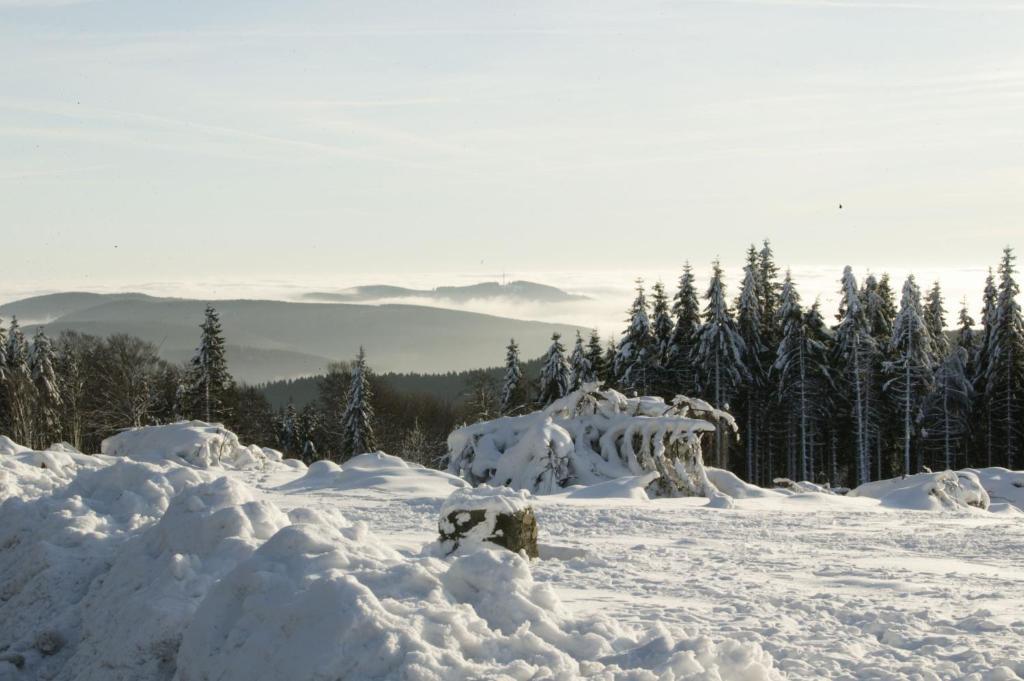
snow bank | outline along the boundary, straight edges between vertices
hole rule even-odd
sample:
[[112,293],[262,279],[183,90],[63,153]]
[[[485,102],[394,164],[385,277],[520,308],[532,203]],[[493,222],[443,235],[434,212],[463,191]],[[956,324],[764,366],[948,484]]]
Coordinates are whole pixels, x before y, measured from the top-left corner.
[[243,446],[234,433],[217,424],[210,424],[200,421],[183,422],[166,425],[135,428],[127,430],[104,440],[101,445],[101,450],[104,454],[131,458],[135,460],[157,462],[168,460],[201,468],[219,467],[244,470],[251,469],[264,469],[282,461],[282,454],[275,450],[254,445]]
[[716,431],[712,421],[734,424],[731,417],[698,400],[678,396],[671,405],[656,397],[628,398],[613,390],[598,390],[599,384],[589,384],[544,409],[530,414],[477,423],[456,430],[448,437],[448,471],[475,484],[486,483],[546,494],[557,493],[572,485],[587,485],[654,472],[658,474],[651,482],[649,491],[664,496],[721,496],[704,474],[700,435]]
[[927,510],[931,511],[965,509],[971,507],[988,509],[990,502],[989,496],[982,485],[977,474],[971,471],[945,471],[934,473],[924,473],[897,478],[866,483],[849,492],[849,497],[866,497],[878,499],[883,506],[896,509]]
[[280,486],[278,490],[293,492],[321,489],[344,490],[375,490],[410,498],[422,498],[445,499],[455,489],[470,487],[466,481],[444,472],[409,463],[398,457],[379,452],[358,455],[349,460],[342,466],[329,461],[318,461],[310,465],[305,475],[298,479]]

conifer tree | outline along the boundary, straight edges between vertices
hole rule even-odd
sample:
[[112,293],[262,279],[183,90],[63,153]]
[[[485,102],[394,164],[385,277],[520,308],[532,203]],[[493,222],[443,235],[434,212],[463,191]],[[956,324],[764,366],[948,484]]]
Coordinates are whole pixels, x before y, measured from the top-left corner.
[[747,480],[752,481],[759,479],[758,465],[761,425],[766,400],[767,368],[761,361],[766,355],[766,347],[762,340],[763,325],[760,318],[763,307],[760,294],[756,268],[758,263],[756,250],[751,246],[748,255],[751,259],[744,268],[744,277],[736,304],[737,329],[744,344],[743,362],[749,373],[747,380],[743,381],[738,392],[737,415],[743,428],[743,440],[745,447]]
[[59,438],[60,431],[59,412],[61,397],[55,367],[55,357],[52,344],[41,328],[34,337],[30,358],[30,370],[36,398],[35,409],[36,425],[35,423],[36,447],[43,448]]
[[779,341],[782,331],[778,323],[778,314],[782,285],[779,281],[779,269],[775,262],[770,242],[766,239],[758,256],[758,292],[762,305],[760,318],[764,327],[761,334],[762,340],[767,346],[774,347]]
[[[699,383],[703,396],[718,409],[728,410],[743,381],[749,380],[750,374],[744,363],[745,345],[740,335],[726,298],[722,269],[717,259],[713,264],[713,273],[705,298],[707,302],[704,311],[704,322],[697,333],[697,341],[694,350],[694,360],[697,366]],[[725,466],[725,427],[719,422],[715,439],[716,465]]]
[[855,480],[858,485],[870,480],[871,445],[870,439],[875,423],[872,395],[874,380],[872,368],[877,349],[877,345],[870,331],[855,277],[850,266],[845,266],[841,283],[841,299],[838,318],[839,322],[835,332],[835,363],[844,380],[846,397],[851,409],[851,421],[854,434],[854,460]]
[[649,394],[650,385],[655,377],[654,372],[656,353],[651,324],[648,314],[648,306],[642,280],[637,279],[637,295],[629,311],[629,326],[623,334],[614,362],[614,372],[620,389],[644,395]]
[[958,328],[955,347],[963,348],[966,352],[965,362],[965,375],[971,383],[971,405],[973,409],[975,396],[973,379],[976,371],[977,349],[974,328],[975,321],[969,313],[967,305],[966,298],[961,301],[961,307],[958,314]]
[[924,318],[932,344],[932,361],[935,366],[939,366],[949,350],[949,344],[945,334],[945,311],[943,298],[939,281],[935,281],[927,296],[926,303],[923,310]]
[[298,452],[301,443],[301,439],[299,431],[297,413],[293,403],[289,401],[285,408],[281,418],[279,433],[279,440],[282,450],[289,455],[293,455]]
[[552,335],[552,343],[542,360],[539,384],[538,407],[543,408],[571,392],[573,379],[571,367],[565,357],[565,350],[560,340],[561,336],[557,332]]
[[959,326],[957,336],[957,346],[965,349],[968,354],[968,366],[973,359],[973,355],[976,350],[975,336],[973,327],[975,323],[974,319],[970,316],[967,305],[966,299],[964,299],[961,306],[958,317],[958,322]]
[[993,439],[1004,452],[1004,465],[1011,469],[1021,462],[1024,413],[1024,321],[1016,298],[1019,293],[1019,286],[1015,280],[1015,257],[1012,248],[1006,247],[999,268],[999,282],[994,324],[992,324],[990,354],[986,377],[986,404],[992,415]]
[[7,389],[8,424],[12,437],[17,441],[30,446],[34,441],[34,427],[33,410],[35,399],[35,389],[31,377],[29,346],[16,317],[12,317],[6,344],[6,367],[5,378]]
[[883,275],[882,282],[879,282],[873,274],[869,274],[866,278],[861,294],[866,320],[871,334],[879,346],[887,345],[892,333],[892,326],[895,316],[895,308],[891,298],[892,294],[888,281],[888,274]]
[[518,345],[513,337],[506,348],[506,359],[500,399],[500,411],[502,415],[508,415],[514,413],[524,402],[521,386],[522,380],[522,371],[520,365]]
[[894,323],[890,349],[894,358],[886,363],[886,373],[891,376],[884,388],[899,406],[903,424],[901,438],[903,449],[903,475],[912,474],[912,449],[916,424],[922,403],[931,386],[932,378],[932,360],[934,353],[930,336],[924,318],[920,297],[920,292],[913,275],[909,275],[904,285],[899,312]]
[[694,276],[690,264],[686,262],[679,280],[679,287],[674,299],[672,311],[675,321],[667,359],[668,367],[667,371],[671,388],[670,392],[695,397],[698,393],[696,369],[693,358],[697,332],[701,325],[700,310]]
[[620,386],[616,378],[614,367],[614,363],[618,353],[618,346],[614,339],[610,337],[606,347],[603,362],[603,366],[605,373],[604,383],[606,387],[618,389]]
[[10,416],[8,402],[7,353],[7,333],[1,317],[0,319],[0,432],[10,432]]
[[189,378],[190,398],[193,413],[199,413],[205,422],[224,421],[228,415],[228,408],[233,380],[228,370],[225,352],[225,343],[218,312],[209,304],[205,310],[200,344],[192,361]]
[[366,364],[364,348],[360,347],[357,357],[352,366],[350,384],[344,413],[342,419],[341,443],[343,454],[348,457],[377,450],[373,427],[374,413],[372,405],[372,393],[369,380],[369,371]]
[[779,398],[788,417],[787,421],[795,436],[786,439],[791,445],[787,463],[788,477],[811,480],[823,470],[816,463],[815,451],[824,441],[829,399],[833,387],[829,369],[829,338],[817,302],[804,313],[795,286],[788,271],[783,286],[779,312],[783,333],[773,370],[778,382]]
[[979,346],[976,353],[975,372],[973,377],[975,392],[980,398],[976,401],[976,409],[982,413],[983,431],[982,437],[984,450],[986,454],[986,466],[994,466],[994,435],[993,414],[990,402],[990,392],[987,385],[989,370],[992,358],[993,337],[996,324],[998,292],[996,288],[993,270],[989,268],[983,291],[983,303],[981,320],[982,326]]
[[572,389],[575,390],[579,389],[583,384],[595,382],[597,379],[589,360],[588,355],[579,331],[577,331],[574,348],[570,356],[569,361],[573,376]]
[[958,345],[946,357],[935,373],[934,388],[926,397],[923,409],[923,425],[922,434],[923,444],[930,455],[930,463],[933,468],[938,467],[949,470],[966,465],[966,444],[968,439],[973,388],[967,374],[968,350]]
[[586,351],[586,356],[591,368],[595,380],[605,383],[608,379],[607,374],[607,364],[606,364],[599,335],[597,329],[592,329],[589,336]]

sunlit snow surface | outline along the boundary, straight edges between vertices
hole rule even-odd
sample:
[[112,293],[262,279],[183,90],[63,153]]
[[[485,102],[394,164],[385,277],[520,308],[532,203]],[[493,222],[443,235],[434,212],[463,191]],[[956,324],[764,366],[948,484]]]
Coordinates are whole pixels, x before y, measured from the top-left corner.
[[433,546],[441,504],[463,482],[383,455],[366,455],[339,469],[325,464],[304,470],[227,451],[205,468],[160,461],[153,445],[135,461],[118,457],[44,456],[7,447],[0,460],[0,589],[0,679],[180,679],[448,678],[1015,679],[1024,676],[1024,517],[1019,511],[1024,474],[992,469],[975,472],[992,497],[992,509],[903,511],[874,498],[811,493],[736,494],[735,509],[713,509],[701,498],[648,500],[634,484],[609,485],[605,499],[576,488],[560,495],[532,497],[540,527],[541,559],[529,563],[506,552],[474,552],[445,556]]

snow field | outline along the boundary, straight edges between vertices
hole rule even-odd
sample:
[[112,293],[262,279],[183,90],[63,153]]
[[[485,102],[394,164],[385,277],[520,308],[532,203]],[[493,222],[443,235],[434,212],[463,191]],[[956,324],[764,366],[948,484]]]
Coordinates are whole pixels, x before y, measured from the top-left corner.
[[[70,482],[29,499],[11,495],[0,509],[0,679],[412,679],[492,678],[497,679],[775,679],[772,661],[757,644],[707,638],[683,627],[668,625],[634,626],[598,613],[578,615],[564,605],[552,584],[535,581],[530,563],[515,553],[477,548],[443,559],[434,542],[438,509],[458,480],[384,455],[365,455],[352,468],[368,484],[345,489],[344,470],[320,464],[306,474],[269,459],[254,465],[214,446],[192,466],[180,462],[181,427],[162,446],[157,432],[136,436],[142,462],[122,442],[113,450],[127,457],[95,457],[92,468],[74,461],[62,469],[41,468],[22,461],[8,475],[70,476]],[[397,551],[363,521],[349,522],[335,501],[362,493],[388,498],[435,525],[418,552]],[[318,477],[327,481],[316,489],[288,484]]]

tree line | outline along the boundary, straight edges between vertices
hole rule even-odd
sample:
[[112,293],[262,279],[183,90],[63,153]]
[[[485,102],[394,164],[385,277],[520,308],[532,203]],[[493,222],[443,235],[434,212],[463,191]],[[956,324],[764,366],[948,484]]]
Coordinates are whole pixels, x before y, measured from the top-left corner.
[[692,268],[686,264],[672,299],[660,282],[651,287],[650,300],[640,279],[622,336],[603,345],[596,329],[585,340],[578,332],[571,352],[555,333],[535,381],[525,380],[514,339],[507,347],[504,378],[497,390],[496,412],[510,415],[546,405],[584,384],[595,380],[632,395],[697,396],[735,415],[740,431],[738,440],[717,436],[710,461],[762,486],[779,477],[852,485],[922,470],[986,466],[1019,466],[1024,460],[1024,336],[1012,248],[1006,248],[995,273],[990,269],[982,294],[983,310],[979,329],[963,303],[953,331],[947,331],[947,310],[938,281],[924,293],[912,274],[905,281],[898,296],[888,275],[868,275],[860,285],[849,266],[839,280],[840,305],[833,324],[826,323],[818,302],[806,305],[790,272],[781,275],[768,240],[760,247],[749,247],[737,297],[729,299],[720,263],[716,261],[701,305]]
[[325,458],[341,461],[352,455],[380,447],[426,465],[438,465],[448,433],[467,415],[447,401],[396,390],[369,370],[363,352],[352,362],[332,364],[325,375],[316,379],[317,399],[297,410],[293,404],[274,410],[260,388],[235,383],[225,359],[225,338],[217,311],[207,306],[199,332],[199,343],[192,361],[179,367],[160,358],[157,346],[133,336],[118,334],[103,338],[68,330],[51,340],[42,328],[29,340],[15,317],[6,327],[0,319],[0,433],[37,450],[63,441],[82,451],[99,451],[102,440],[123,429],[193,419],[224,424],[246,442],[276,447],[289,456],[310,461]]

